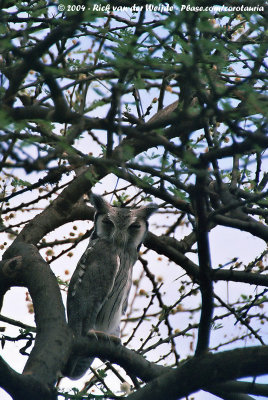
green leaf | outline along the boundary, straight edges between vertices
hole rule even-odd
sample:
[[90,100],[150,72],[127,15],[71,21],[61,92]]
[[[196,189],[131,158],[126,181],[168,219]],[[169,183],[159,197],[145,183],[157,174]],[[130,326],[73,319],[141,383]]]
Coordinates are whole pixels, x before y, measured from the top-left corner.
[[103,369],[98,369],[98,373],[101,378],[105,378],[107,375],[106,371]]
[[31,186],[31,183],[27,181],[21,180],[23,179],[14,178],[11,183],[11,184],[13,187],[22,186],[27,186],[25,187]]

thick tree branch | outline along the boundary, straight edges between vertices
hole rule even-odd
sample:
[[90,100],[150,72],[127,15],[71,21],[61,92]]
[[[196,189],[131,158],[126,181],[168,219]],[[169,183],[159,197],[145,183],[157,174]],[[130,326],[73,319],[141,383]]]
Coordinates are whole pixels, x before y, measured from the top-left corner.
[[240,230],[243,231],[251,233],[254,236],[256,236],[262,239],[266,242],[268,241],[268,228],[266,225],[259,222],[250,217],[248,217],[246,221],[241,219],[233,218],[228,216],[220,215],[214,215],[213,217],[213,221],[218,224],[229,227],[232,227]]
[[[149,231],[145,240],[144,244],[149,248],[155,251],[159,254],[165,255],[167,257],[172,261],[181,266],[194,281],[198,282],[199,274],[199,270],[198,266],[181,252],[180,247],[180,243],[173,239],[172,238],[173,243],[172,246],[170,240],[168,244],[165,239],[163,240]],[[251,284],[264,286],[268,286],[268,276],[260,274],[221,269],[221,270],[212,269],[211,276],[214,281],[221,280],[231,281],[238,282],[242,282]]]
[[[234,399],[236,394],[236,400],[250,400],[249,396],[242,395],[238,393],[233,394],[232,388],[236,386],[226,384],[207,386],[201,383],[199,387],[196,387],[196,382],[192,382],[191,367],[187,367],[189,362],[193,367],[193,373],[198,373],[198,365],[208,368],[208,372],[203,369],[200,372],[199,383],[203,380],[210,383],[209,377],[207,375],[211,369],[211,372],[216,365],[222,366],[213,371],[212,379],[221,382],[225,380],[223,374],[225,373],[223,364],[228,364],[231,360],[233,355],[235,355],[236,360],[240,360],[240,355],[243,369],[247,367],[247,359],[250,359],[249,352],[256,351],[256,354],[263,349],[266,353],[268,348],[264,347],[244,349],[246,354],[236,354],[237,350],[227,352],[196,357],[186,362],[182,362],[176,371],[166,367],[159,366],[146,360],[138,354],[130,350],[102,335],[94,336],[90,334],[90,338],[84,337],[77,338],[74,343],[73,352],[80,355],[97,356],[103,359],[107,359],[112,362],[118,364],[125,369],[128,373],[133,374],[146,382],[153,382],[152,387],[158,386],[159,381],[163,381],[161,377],[165,376],[166,385],[171,385],[175,375],[179,377],[174,385],[173,390],[179,393],[183,390],[186,390],[182,396],[192,393],[194,391],[203,389],[212,393],[216,393],[224,399]],[[169,393],[164,391],[155,398],[165,400]],[[234,376],[237,378],[236,374],[240,373],[238,365],[233,372]],[[137,399],[147,398],[147,391],[146,396],[142,397],[138,396]],[[154,398],[153,395],[148,397],[148,400]],[[168,397],[170,399],[177,399],[177,397]],[[238,387],[234,392],[240,392]],[[266,368],[263,362],[262,368]],[[254,376],[254,368],[251,372]],[[264,359],[265,355],[259,358]],[[191,389],[194,385],[196,389]],[[132,399],[137,397],[129,397]],[[186,386],[182,389],[181,386]]]
[[13,400],[38,400],[56,400],[56,391],[52,390],[46,385],[37,380],[33,376],[27,375],[22,375],[13,370],[0,356],[0,386],[8,393],[12,396]]
[[23,286],[27,287],[33,301],[37,331],[35,343],[24,369],[24,374],[31,375],[34,379],[51,388],[52,388],[59,374],[67,360],[71,348],[72,336],[65,319],[65,312],[57,280],[47,264],[39,254],[35,246],[26,243],[16,242],[7,250],[1,263],[0,278],[2,292],[12,286]]
[[223,389],[222,391],[218,390],[211,390],[210,393],[214,394],[214,395],[219,397],[224,400],[254,400],[254,398],[245,394],[243,394],[235,392],[236,393],[229,392]]
[[202,302],[200,322],[198,333],[198,339],[196,349],[196,356],[208,350],[209,342],[211,326],[211,322],[213,315],[213,283],[211,275],[211,267],[210,250],[208,234],[209,229],[207,215],[207,202],[205,189],[207,180],[207,171],[202,166],[197,177],[193,195],[193,204],[197,214],[196,219],[197,223],[196,226],[196,230],[199,265],[199,278]]
[[110,340],[108,336],[100,335],[90,335],[90,337],[80,337],[75,339],[72,352],[76,355],[81,355],[96,356],[102,359],[107,359],[111,362],[118,364],[131,374],[133,374],[146,382],[151,380],[165,372],[172,369],[168,367],[164,367],[148,361],[142,356],[133,351],[128,349],[120,344],[118,341]]
[[242,393],[268,397],[268,385],[266,384],[259,384],[252,380],[251,382],[231,381],[226,382],[223,384],[218,384],[210,388],[210,390],[215,392],[218,391],[229,391],[233,393]]
[[213,385],[229,380],[241,378],[249,376],[254,376],[268,373],[267,359],[268,355],[268,346],[261,346],[259,347],[252,347],[228,351],[215,354],[209,354],[193,358],[183,363],[173,371],[165,374],[153,380],[143,388],[129,396],[129,400],[167,400],[176,400],[189,395],[201,389],[206,390]]

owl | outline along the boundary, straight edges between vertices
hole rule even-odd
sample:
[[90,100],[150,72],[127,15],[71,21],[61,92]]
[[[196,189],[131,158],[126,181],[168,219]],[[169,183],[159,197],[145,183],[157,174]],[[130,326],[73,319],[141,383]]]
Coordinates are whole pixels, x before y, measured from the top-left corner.
[[[158,207],[152,203],[144,207],[131,209],[127,208],[113,207],[100,196],[92,193],[89,199],[95,208],[94,229],[87,248],[82,256],[70,281],[67,298],[67,309],[68,323],[75,336],[84,335],[95,331],[120,337],[120,319],[126,310],[132,279],[132,268],[138,257],[138,252],[148,230],[148,218],[155,212]],[[78,379],[82,377],[92,363],[93,358],[85,357],[71,357],[67,366],[66,376],[72,379]]]

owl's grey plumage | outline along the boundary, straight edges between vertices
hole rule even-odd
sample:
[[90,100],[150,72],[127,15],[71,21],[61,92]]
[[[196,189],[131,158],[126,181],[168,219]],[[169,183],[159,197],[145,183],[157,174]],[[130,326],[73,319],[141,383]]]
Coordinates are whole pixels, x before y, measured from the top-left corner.
[[[68,322],[75,335],[86,335],[92,331],[99,331],[116,336],[120,336],[120,321],[122,314],[126,311],[128,298],[132,279],[132,268],[138,257],[138,252],[147,232],[148,226],[148,219],[152,213],[156,211],[157,206],[152,204],[136,209],[113,207],[100,196],[92,193],[90,199],[96,210],[94,224],[94,230],[91,236],[88,247],[82,256],[70,281],[67,298],[67,308]],[[86,371],[94,359],[86,357],[72,357],[68,363],[66,375],[73,379],[79,379]]]

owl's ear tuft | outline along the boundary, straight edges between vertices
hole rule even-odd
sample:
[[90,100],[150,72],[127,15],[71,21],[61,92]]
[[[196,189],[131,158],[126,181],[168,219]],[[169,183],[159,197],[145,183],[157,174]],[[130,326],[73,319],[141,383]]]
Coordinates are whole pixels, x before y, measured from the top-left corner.
[[96,195],[98,194],[91,193],[89,198],[91,203],[94,207],[98,213],[106,213],[108,212],[110,208],[109,204],[105,201],[101,195]]
[[151,203],[146,206],[142,207],[139,209],[140,215],[141,216],[147,220],[150,216],[158,210],[158,205],[154,203]]

